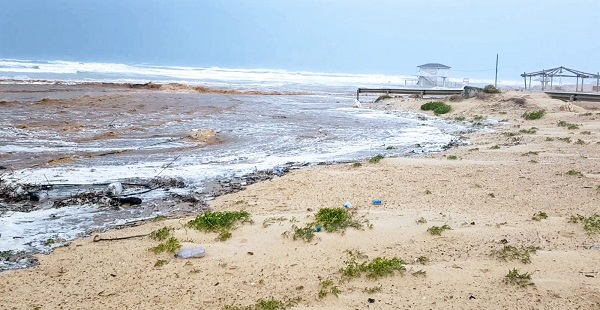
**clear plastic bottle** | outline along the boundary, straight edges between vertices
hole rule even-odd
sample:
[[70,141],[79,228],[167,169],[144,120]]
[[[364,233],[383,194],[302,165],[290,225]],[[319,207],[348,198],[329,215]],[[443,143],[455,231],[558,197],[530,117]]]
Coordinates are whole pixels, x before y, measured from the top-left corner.
[[205,249],[202,247],[195,247],[193,248],[183,249],[178,252],[175,256],[177,258],[198,258],[203,257],[207,254],[206,253]]

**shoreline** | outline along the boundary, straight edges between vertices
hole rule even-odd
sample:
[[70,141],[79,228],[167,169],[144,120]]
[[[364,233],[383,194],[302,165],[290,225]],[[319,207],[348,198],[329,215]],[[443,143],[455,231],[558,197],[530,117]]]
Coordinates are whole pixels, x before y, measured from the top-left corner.
[[[146,234],[165,226],[173,227],[175,236],[184,241],[184,248],[201,245],[207,249],[207,257],[183,260],[147,251],[157,243],[147,237],[94,243],[93,236],[75,240],[70,246],[56,249],[52,255],[39,255],[40,265],[32,269],[0,273],[0,303],[17,309],[34,307],[103,308],[118,305],[122,308],[167,307],[220,309],[228,305],[244,306],[254,304],[259,299],[291,300],[301,298],[296,308],[338,309],[343,308],[439,308],[452,309],[544,307],[593,309],[600,304],[600,271],[597,267],[600,252],[589,247],[600,243],[599,234],[588,234],[580,225],[567,221],[575,214],[590,216],[596,212],[600,196],[600,172],[597,167],[600,144],[600,111],[549,99],[538,93],[510,92],[483,99],[473,99],[449,103],[454,109],[443,118],[462,118],[474,122],[486,119],[507,119],[506,125],[497,127],[494,133],[467,133],[472,145],[455,147],[445,152],[418,158],[387,158],[378,163],[363,162],[361,167],[345,164],[311,167],[293,171],[282,177],[250,185],[243,191],[218,197],[208,204],[216,211],[249,211],[254,221],[254,225],[243,225],[232,231],[232,238],[224,242],[215,241],[216,234],[198,232],[185,227],[188,218],[161,221],[101,234],[102,239]],[[373,224],[373,229],[358,230],[350,229],[344,234],[320,232],[316,241],[309,243],[284,238],[280,235],[292,227],[310,222],[318,208],[340,206],[349,201],[358,216],[363,216]],[[361,278],[345,282],[340,280],[339,269],[344,266],[348,250],[361,252],[370,257],[399,257],[406,262],[407,273],[377,280]],[[517,261],[500,261],[489,254],[505,245],[540,247],[527,264]],[[366,105],[374,109],[402,109],[421,112],[418,107],[427,100],[396,99]],[[526,288],[502,283],[504,275],[513,268],[532,273],[533,285]],[[318,298],[323,281],[331,279],[341,293]],[[522,113],[545,108],[546,116],[536,121],[523,120]],[[426,231],[431,225],[452,227],[438,237],[429,235]],[[560,121],[577,126],[574,130],[556,125]],[[538,221],[531,218],[540,211],[548,217]],[[517,97],[527,100],[522,106],[509,99]],[[166,266],[155,267],[157,260],[166,260]],[[422,265],[416,261],[425,256],[428,262]],[[382,200],[382,205],[372,205],[373,199]],[[422,270],[426,276],[412,276]],[[427,223],[417,223],[422,217]]]

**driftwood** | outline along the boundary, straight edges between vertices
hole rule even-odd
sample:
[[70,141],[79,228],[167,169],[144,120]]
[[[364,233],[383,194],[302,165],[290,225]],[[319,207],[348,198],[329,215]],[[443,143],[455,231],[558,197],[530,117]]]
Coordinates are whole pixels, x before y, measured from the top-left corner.
[[135,238],[139,238],[144,237],[150,235],[148,234],[140,234],[142,235],[137,235],[121,237],[109,238],[103,238],[98,235],[95,235],[93,238],[93,242],[106,241],[113,241],[130,239]]

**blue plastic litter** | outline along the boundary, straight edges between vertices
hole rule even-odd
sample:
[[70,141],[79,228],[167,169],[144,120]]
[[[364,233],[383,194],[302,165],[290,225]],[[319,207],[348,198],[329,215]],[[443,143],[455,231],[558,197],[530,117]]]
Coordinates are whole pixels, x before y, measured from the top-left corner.
[[317,226],[316,227],[316,232],[321,232],[322,228],[323,227],[319,225]]
[[382,200],[373,200],[372,203],[374,205],[380,205],[382,204]]

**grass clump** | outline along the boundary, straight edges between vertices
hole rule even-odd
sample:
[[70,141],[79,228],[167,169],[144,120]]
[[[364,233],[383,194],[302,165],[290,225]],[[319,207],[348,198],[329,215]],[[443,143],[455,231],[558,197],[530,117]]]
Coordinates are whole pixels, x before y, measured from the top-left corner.
[[243,211],[215,212],[208,211],[203,214],[188,222],[186,226],[200,231],[211,232],[219,232],[218,241],[224,241],[230,238],[231,236],[230,230],[239,222],[245,223],[248,222],[252,222],[249,212]]
[[569,220],[569,222],[574,223],[581,223],[583,226],[584,230],[585,230],[590,233],[600,233],[600,214],[594,214],[588,217],[587,217],[577,214],[578,215],[571,216]]
[[356,162],[357,163],[353,163],[352,166],[354,168],[358,168],[362,166],[362,163]]
[[162,228],[154,231],[149,234],[149,237],[154,240],[159,241],[163,241],[167,239],[172,233],[174,229],[174,228],[166,226]]
[[382,290],[382,285],[377,286],[368,288],[364,288],[363,291],[364,292],[370,294],[372,294],[383,291]]
[[586,143],[584,140],[580,139],[579,139],[575,141],[574,144],[581,145],[585,145]]
[[305,227],[299,227],[293,224],[290,231],[287,231],[282,234],[285,238],[291,236],[294,241],[300,239],[306,242],[311,242],[315,237],[315,232],[320,231],[321,228],[328,232],[343,232],[350,227],[358,229],[362,229],[365,224],[370,228],[373,226],[367,220],[361,219],[354,219],[351,212],[346,209],[341,207],[336,208],[323,208],[319,210],[315,216],[315,221],[307,224]]
[[[306,242],[310,242],[314,239],[315,235],[316,227],[315,229],[314,223],[310,223],[303,227],[299,227],[295,225],[292,225],[291,232],[291,236],[294,241],[300,239]],[[289,237],[291,231],[287,231],[283,233],[284,238],[285,237]]]
[[387,95],[382,95],[377,98],[374,102],[376,103],[382,101],[390,99],[392,99],[392,97],[391,96],[386,94]]
[[291,300],[287,301],[282,301],[271,298],[266,300],[264,299],[260,299],[253,305],[244,306],[240,307],[237,306],[227,305],[222,309],[226,310],[284,310],[296,306],[300,300],[300,299]]
[[352,227],[360,230],[363,226],[363,222],[353,219],[351,213],[347,209],[340,207],[334,208],[323,208],[319,210],[315,216],[316,223],[322,226],[327,232],[344,231],[347,227]]
[[537,221],[541,221],[543,219],[547,219],[548,217],[547,213],[541,211],[533,215],[532,220]]
[[567,143],[571,143],[571,138],[569,137],[566,137],[562,138],[557,138],[558,141],[561,141]]
[[518,248],[514,246],[509,245],[505,245],[501,250],[496,250],[492,251],[492,256],[496,256],[500,260],[505,261],[509,261],[518,260],[525,264],[531,263],[531,254],[535,254],[538,249],[540,248],[532,246],[524,247],[522,246]]
[[318,298],[321,299],[326,297],[327,295],[332,294],[337,297],[341,292],[341,291],[338,287],[334,285],[333,281],[328,279],[320,283],[320,290],[318,294]]
[[493,85],[487,85],[483,88],[483,92],[489,94],[494,94],[502,92],[499,89]]
[[380,154],[377,155],[369,159],[369,163],[379,163],[384,157],[384,155]]
[[486,119],[486,116],[480,115],[476,115],[474,116],[473,117],[473,121],[482,121]]
[[490,149],[495,150],[496,149],[500,149],[500,146],[498,145],[493,145],[495,146],[491,146]]
[[518,269],[513,269],[509,271],[509,272],[505,277],[504,281],[506,284],[517,285],[523,287],[534,285],[534,284],[531,279],[531,274],[526,272],[524,273],[520,273]]
[[455,94],[450,96],[446,99],[449,101],[452,102],[459,102],[464,100],[464,97],[461,95]]
[[560,121],[556,124],[560,127],[566,127],[570,130],[579,129],[579,126],[575,124],[569,123],[564,121]]
[[339,270],[344,279],[358,278],[365,274],[368,279],[372,279],[374,280],[394,275],[396,271],[403,273],[406,269],[405,262],[396,257],[390,259],[386,258],[378,257],[370,261],[364,261],[360,263],[357,260],[357,256],[350,253],[350,257],[345,266]]
[[591,132],[589,131],[583,131],[579,134],[586,135],[591,135]]
[[449,226],[445,224],[442,226],[433,226],[427,229],[427,233],[428,232],[432,235],[434,235],[441,236],[442,232],[446,230],[451,230],[453,229]]
[[467,118],[463,116],[460,116],[453,118],[457,121],[465,121],[466,119]]
[[564,174],[571,176],[583,177],[583,173],[579,171],[571,169],[571,170],[568,171]]
[[449,160],[456,160],[459,158],[455,155],[451,155],[446,158]]
[[427,220],[423,217],[422,217],[416,220],[417,225],[418,224],[423,224],[427,223]]
[[527,120],[534,120],[541,119],[545,114],[545,110],[540,110],[531,112],[527,112],[522,115],[523,118]]
[[436,115],[445,114],[451,111],[451,106],[439,101],[435,102],[431,101],[420,106],[421,110],[428,111],[433,111]]
[[168,262],[167,260],[157,260],[155,264],[154,263],[154,267],[161,267],[169,263]]
[[156,254],[157,254],[165,252],[172,253],[176,253],[182,246],[177,238],[173,237],[170,237],[169,239],[162,243],[156,246],[148,249]]
[[529,128],[531,129],[523,129],[519,131],[520,133],[527,134],[533,134],[537,133],[538,128],[534,127]]

